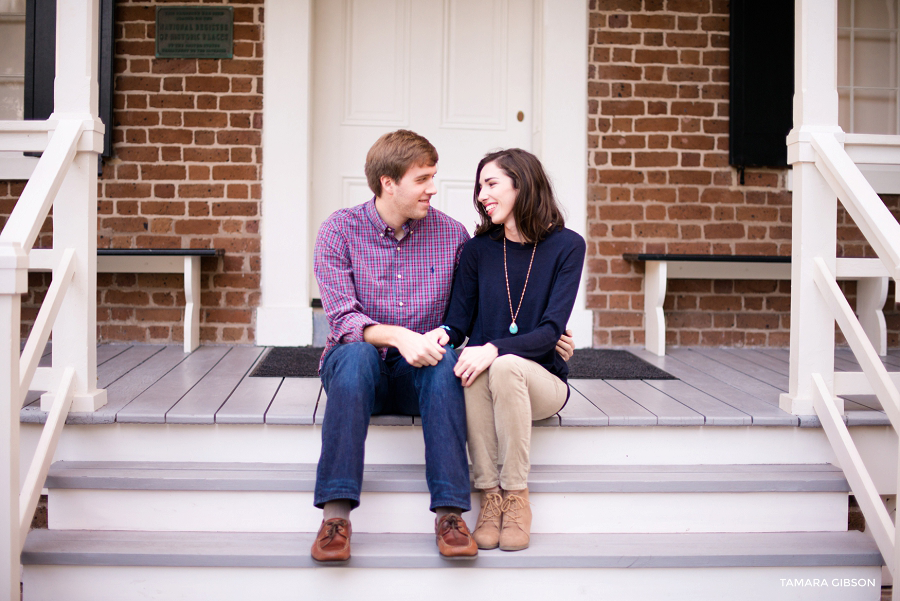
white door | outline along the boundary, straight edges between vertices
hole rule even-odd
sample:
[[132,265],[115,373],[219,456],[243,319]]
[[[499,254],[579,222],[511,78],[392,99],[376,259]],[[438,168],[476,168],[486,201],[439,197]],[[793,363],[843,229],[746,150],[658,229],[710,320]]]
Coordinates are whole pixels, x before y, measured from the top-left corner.
[[532,0],[320,0],[314,3],[311,182],[311,243],[320,224],[332,211],[364,202],[372,197],[363,172],[366,152],[381,134],[404,127],[422,134],[436,146],[440,157],[434,206],[457,219],[473,232],[477,216],[472,204],[475,170],[480,159],[489,150],[507,147],[532,148],[533,14]]

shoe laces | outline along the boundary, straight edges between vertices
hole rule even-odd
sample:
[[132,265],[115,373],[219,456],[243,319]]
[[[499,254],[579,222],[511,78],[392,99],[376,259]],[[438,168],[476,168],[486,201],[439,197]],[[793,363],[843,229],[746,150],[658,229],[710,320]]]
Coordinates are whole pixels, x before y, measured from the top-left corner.
[[346,537],[346,535],[344,531],[346,523],[344,520],[335,520],[326,523],[327,528],[320,540],[326,541],[326,545],[333,541],[336,536],[339,535]]
[[500,517],[503,513],[502,506],[503,499],[499,493],[493,492],[484,494],[484,503],[481,510],[481,519],[485,521]]
[[500,508],[504,515],[504,524],[511,522],[521,526],[521,516],[518,510],[527,507],[528,502],[522,497],[518,495],[510,493],[504,498]]
[[461,517],[456,514],[452,513],[443,518],[440,522],[440,528],[442,531],[451,529],[459,531],[460,529],[460,525]]

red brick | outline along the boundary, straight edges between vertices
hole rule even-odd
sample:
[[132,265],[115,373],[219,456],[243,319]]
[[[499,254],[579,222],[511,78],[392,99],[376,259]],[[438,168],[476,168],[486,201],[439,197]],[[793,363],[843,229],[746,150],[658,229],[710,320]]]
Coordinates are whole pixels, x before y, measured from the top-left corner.
[[146,198],[151,196],[151,186],[148,184],[126,183],[107,183],[105,186],[105,195],[109,198]]
[[635,29],[648,29],[661,30],[674,29],[676,21],[674,16],[668,15],[659,15],[637,14],[631,16],[631,26]]
[[216,112],[184,112],[184,127],[205,127],[222,128],[227,127],[227,115]]
[[255,180],[257,177],[257,166],[214,166],[212,171],[213,179],[218,180]]
[[635,154],[635,167],[659,167],[676,166],[678,163],[678,155],[673,152],[639,152]]
[[185,108],[190,109],[194,108],[194,100],[193,96],[182,94],[159,94],[157,95],[150,95],[149,100],[150,106],[154,108]]
[[141,165],[141,178],[147,180],[183,180],[186,176],[186,168],[182,165]]
[[224,196],[225,186],[217,183],[215,184],[181,184],[178,188],[178,194],[180,198],[220,198]]
[[674,82],[705,82],[709,80],[710,73],[708,69],[700,67],[695,68],[667,67],[667,80]]
[[603,65],[597,67],[597,78],[601,80],[621,81],[626,80],[637,81],[642,79],[642,71],[640,67],[607,65]]

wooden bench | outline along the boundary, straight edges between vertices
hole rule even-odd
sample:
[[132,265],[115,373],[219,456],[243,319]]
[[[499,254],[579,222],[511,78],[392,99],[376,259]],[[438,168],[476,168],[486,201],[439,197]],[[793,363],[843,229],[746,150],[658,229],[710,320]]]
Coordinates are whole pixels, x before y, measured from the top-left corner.
[[[97,249],[97,273],[182,273],[184,277],[185,307],[184,326],[184,352],[193,352],[199,345],[200,301],[200,262],[202,257],[219,257],[225,255],[222,249]],[[55,255],[52,249],[34,249],[31,253],[29,269],[37,271],[51,271],[55,262]]]
[[[665,318],[663,306],[668,279],[791,280],[791,257],[779,256],[659,254],[645,254],[627,253],[622,255],[626,261],[645,262],[644,289],[645,336],[645,349],[659,356],[665,355]],[[878,353],[883,356],[887,353],[887,330],[882,310],[887,298],[888,274],[879,259],[838,258],[836,278],[840,280],[857,280],[857,314],[864,330]]]

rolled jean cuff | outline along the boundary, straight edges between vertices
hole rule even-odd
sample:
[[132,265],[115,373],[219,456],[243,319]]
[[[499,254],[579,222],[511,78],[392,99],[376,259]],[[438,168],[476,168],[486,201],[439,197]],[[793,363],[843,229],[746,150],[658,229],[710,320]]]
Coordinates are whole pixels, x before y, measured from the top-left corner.
[[433,513],[437,508],[444,507],[448,507],[460,509],[464,512],[471,510],[471,494],[468,494],[463,497],[451,497],[447,496],[437,497],[433,497],[431,502],[430,509]]
[[320,509],[323,509],[325,504],[334,501],[348,501],[351,506],[351,510],[357,508],[360,504],[360,497],[357,493],[343,492],[335,492],[335,493],[316,495],[314,499],[314,506]]

